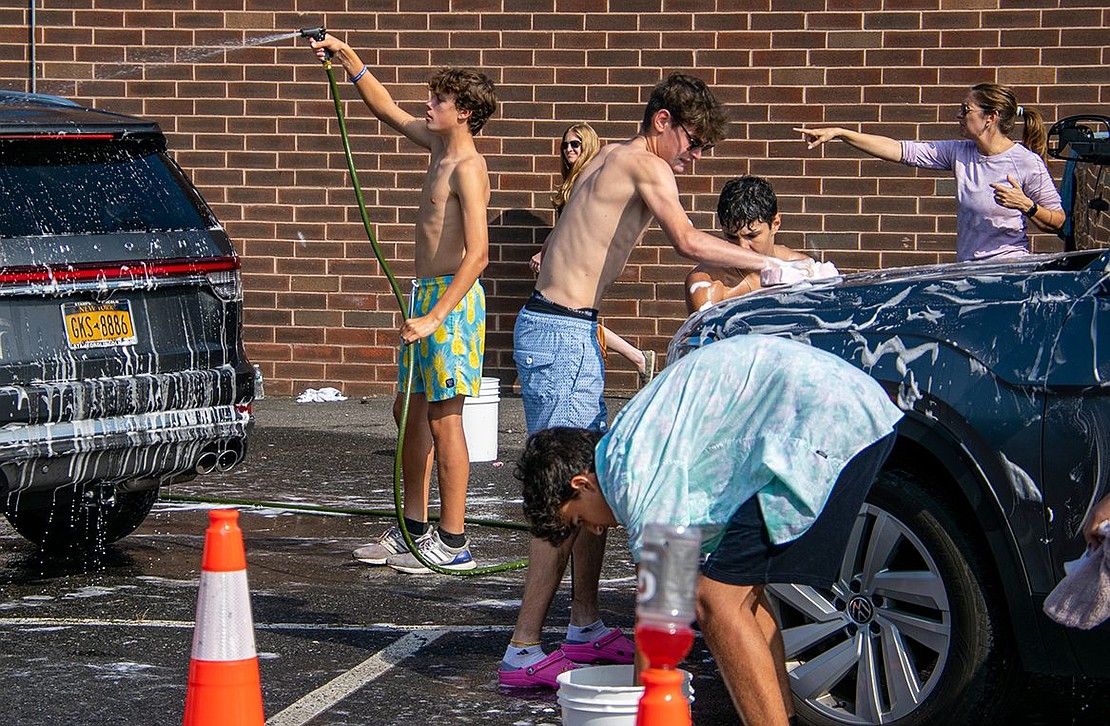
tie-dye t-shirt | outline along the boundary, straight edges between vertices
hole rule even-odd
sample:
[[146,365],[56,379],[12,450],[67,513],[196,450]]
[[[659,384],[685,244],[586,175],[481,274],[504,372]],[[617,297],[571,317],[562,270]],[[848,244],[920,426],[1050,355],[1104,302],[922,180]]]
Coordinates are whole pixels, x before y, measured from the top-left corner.
[[902,414],[875,380],[852,365],[827,352],[783,338],[747,334],[709,344],[670,366],[626,405],[596,448],[596,469],[601,488],[617,520],[626,528],[633,559],[639,561],[643,527],[650,522],[702,527],[704,552],[712,552],[736,510],[753,495],[758,497],[771,541],[782,544],[801,535],[818,516],[842,468],[855,454],[890,433]]

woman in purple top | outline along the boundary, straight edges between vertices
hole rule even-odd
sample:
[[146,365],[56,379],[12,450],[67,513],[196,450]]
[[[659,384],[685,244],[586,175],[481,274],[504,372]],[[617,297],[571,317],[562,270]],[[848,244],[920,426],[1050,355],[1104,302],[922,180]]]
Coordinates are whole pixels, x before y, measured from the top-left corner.
[[[976,260],[1029,254],[1027,219],[1044,232],[1057,233],[1064,224],[1065,216],[1057,190],[1045,164],[1046,132],[1038,111],[1018,106],[1012,89],[995,84],[979,84],[970,89],[957,115],[963,140],[929,142],[899,141],[887,137],[839,128],[798,128],[811,149],[838,137],[856,148],[878,158],[924,168],[951,170],[955,175],[957,200],[957,261]],[[1007,136],[1020,116],[1023,121],[1023,141],[1019,146]]]

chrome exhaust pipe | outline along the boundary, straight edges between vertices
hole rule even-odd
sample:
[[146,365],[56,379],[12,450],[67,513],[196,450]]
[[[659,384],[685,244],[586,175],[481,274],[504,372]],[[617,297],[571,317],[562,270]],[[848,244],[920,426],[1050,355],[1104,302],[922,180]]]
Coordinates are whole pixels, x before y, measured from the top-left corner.
[[200,456],[195,467],[198,474],[208,474],[215,470],[218,462],[218,458],[216,452],[210,450],[206,450]]
[[244,457],[245,452],[244,447],[241,441],[232,440],[226,443],[227,448],[221,451],[218,456],[216,467],[218,471],[223,472],[229,471],[239,463]]
[[230,449],[225,449],[219,453],[216,462],[216,469],[220,472],[226,472],[233,468],[239,461],[239,457],[237,453]]

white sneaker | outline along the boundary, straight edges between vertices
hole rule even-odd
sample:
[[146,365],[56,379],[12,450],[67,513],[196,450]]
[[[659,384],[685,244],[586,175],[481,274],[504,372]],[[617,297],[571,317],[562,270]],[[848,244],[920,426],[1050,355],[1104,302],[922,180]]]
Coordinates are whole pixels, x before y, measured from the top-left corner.
[[[352,553],[354,559],[373,565],[385,565],[390,556],[409,552],[408,547],[401,532],[399,527],[395,525],[382,534],[376,542],[355,549]],[[420,542],[430,536],[431,529],[423,535],[414,539],[418,546]]]
[[[433,530],[429,536],[422,537],[417,542],[419,554],[427,561],[445,569],[462,571],[474,569],[476,565],[470,553],[468,540],[459,548],[452,548],[443,543],[437,530]],[[427,573],[432,571],[419,562],[413,554],[406,549],[403,553],[392,555],[387,558],[386,562],[392,569],[411,574]]]

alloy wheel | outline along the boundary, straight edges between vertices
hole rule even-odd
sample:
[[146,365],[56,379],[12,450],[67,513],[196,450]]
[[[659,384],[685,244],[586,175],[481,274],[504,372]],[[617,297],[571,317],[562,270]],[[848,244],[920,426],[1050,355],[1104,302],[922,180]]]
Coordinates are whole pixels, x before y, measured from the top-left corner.
[[942,675],[952,638],[952,623],[947,589],[935,561],[921,541],[904,523],[882,509],[866,503],[854,524],[840,572],[831,590],[824,590],[806,586],[776,585],[769,587],[781,624],[791,687],[796,698],[835,724],[874,724],[895,722],[910,715],[929,697]]

